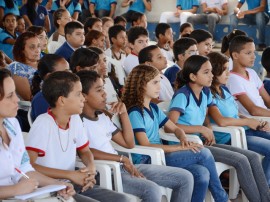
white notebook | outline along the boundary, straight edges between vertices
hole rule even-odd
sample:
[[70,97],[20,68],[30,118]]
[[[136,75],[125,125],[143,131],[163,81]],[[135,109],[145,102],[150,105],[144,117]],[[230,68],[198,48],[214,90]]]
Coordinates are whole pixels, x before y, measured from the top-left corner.
[[66,186],[64,185],[49,185],[47,186],[46,186],[39,188],[32,192],[27,194],[19,195],[18,195],[13,198],[18,199],[19,199],[23,200],[35,198],[42,196],[43,196],[49,193],[58,191],[66,188]]

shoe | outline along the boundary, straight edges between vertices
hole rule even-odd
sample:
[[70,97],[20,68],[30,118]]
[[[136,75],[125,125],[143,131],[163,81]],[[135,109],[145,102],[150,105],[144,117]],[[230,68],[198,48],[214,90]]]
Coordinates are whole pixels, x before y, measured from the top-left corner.
[[266,47],[266,45],[264,44],[258,44],[257,48],[256,46],[256,51],[264,51]]

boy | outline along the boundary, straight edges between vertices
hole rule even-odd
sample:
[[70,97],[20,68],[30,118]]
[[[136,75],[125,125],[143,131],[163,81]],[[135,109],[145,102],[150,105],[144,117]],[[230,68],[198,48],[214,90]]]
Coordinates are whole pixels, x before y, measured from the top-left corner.
[[263,52],[262,56],[261,61],[262,66],[264,67],[267,73],[265,77],[263,82],[265,90],[267,91],[270,96],[270,61],[269,57],[270,53],[270,47],[267,47]]
[[126,7],[129,6],[128,12],[123,14],[122,16],[126,18],[128,22],[131,22],[131,19],[134,14],[139,13],[145,13],[146,10],[150,12],[152,9],[152,7],[151,0],[123,0],[121,5],[122,7]]
[[56,54],[62,56],[69,62],[70,62],[70,58],[73,52],[77,49],[83,46],[85,39],[84,32],[84,28],[82,24],[80,22],[76,21],[72,21],[72,22],[67,23],[64,29],[65,33],[66,42],[61,46],[59,48],[55,53]]
[[145,14],[144,13],[137,12],[133,13],[133,14],[130,19],[132,27],[136,26],[140,26],[145,28],[146,30],[147,26],[147,18]]
[[161,101],[171,101],[174,92],[171,85],[169,80],[163,75],[162,70],[164,70],[165,69],[167,65],[167,61],[163,54],[162,53],[159,47],[155,45],[150,45],[150,46],[143,48],[140,52],[138,57],[139,59],[139,63],[142,64],[146,64],[152,66],[153,66],[159,70],[161,79],[160,84],[160,92],[158,100]]
[[233,68],[228,79],[227,86],[234,97],[238,105],[240,113],[249,116],[249,115],[256,116],[263,116],[270,117],[270,110],[268,109],[270,106],[270,97],[264,87],[262,82],[254,70],[247,67],[251,67],[254,65],[255,57],[255,45],[253,39],[246,36],[236,36],[231,42],[229,47],[229,51],[233,62]]
[[161,193],[158,185],[171,188],[173,191],[171,201],[179,201],[183,202],[191,200],[192,187],[193,181],[188,171],[165,166],[149,165],[143,164],[134,166],[130,160],[126,157],[118,154],[112,146],[110,142],[112,140],[123,147],[130,148],[134,148],[134,141],[132,128],[130,123],[125,105],[121,102],[117,103],[110,103],[111,107],[110,112],[118,114],[121,122],[123,130],[119,129],[110,119],[106,114],[101,112],[105,109],[106,94],[103,88],[103,81],[99,75],[95,72],[86,71],[82,71],[78,73],[81,80],[83,88],[83,94],[85,98],[85,104],[81,117],[89,139],[91,143],[90,147],[95,159],[116,161],[122,163],[122,171],[121,173],[124,192],[135,195],[142,199],[142,201],[161,201]]
[[172,29],[169,24],[165,23],[159,23],[156,27],[155,32],[157,40],[157,44],[159,48],[161,48],[163,54],[166,58],[169,61],[173,62],[173,54],[171,48],[171,47],[173,43],[173,34]]
[[128,32],[128,39],[129,45],[131,49],[131,54],[128,55],[124,61],[123,65],[126,73],[127,76],[132,70],[135,66],[139,65],[138,56],[139,53],[141,49],[147,46],[148,46],[149,36],[148,37],[148,32],[145,28],[138,26],[134,27],[132,27]]
[[197,47],[197,43],[194,39],[185,37],[184,37],[180,39],[179,39],[174,43],[173,48],[174,57],[176,61],[176,62],[173,66],[168,68],[165,72],[164,74],[168,79],[173,87],[174,87],[174,83],[176,78],[176,74],[180,71],[183,66],[186,59],[192,55],[197,54],[198,54]]
[[[82,122],[78,114],[82,112],[84,101],[85,100],[81,92],[82,88],[79,77],[69,72],[63,71],[51,73],[44,82],[42,90],[45,98],[51,107],[48,112],[39,116],[32,125],[26,144],[26,148],[29,154],[31,163],[34,168],[44,174],[53,178],[70,180],[75,186],[75,191],[81,191],[80,195],[83,195],[94,198],[101,201],[118,201],[126,198],[125,196],[111,191],[94,186],[96,182],[95,179],[96,170],[93,161],[93,156],[88,147],[89,142],[85,133]],[[76,152],[77,152],[85,166],[79,170],[75,170]],[[84,201],[92,201],[90,198]],[[111,200],[106,199],[107,197]]]
[[13,59],[12,49],[18,35],[15,31],[17,25],[16,16],[10,12],[3,17],[3,25],[4,29],[0,32],[0,50],[3,50],[8,57],[12,59]]
[[114,25],[121,25],[125,28],[126,28],[127,22],[127,20],[122,16],[116,16],[114,19]]
[[91,30],[96,30],[101,32],[103,31],[102,24],[102,20],[100,18],[88,17],[85,22],[84,25],[85,34],[86,34]]
[[119,25],[115,25],[111,27],[110,28],[108,33],[109,35],[109,39],[111,44],[111,48],[109,48],[105,51],[105,55],[115,60],[119,63],[119,66],[116,66],[110,63],[108,63],[108,67],[109,77],[116,77],[118,81],[119,85],[124,85],[125,75],[124,68],[123,70],[122,64],[125,60],[126,56],[125,52],[123,51],[127,44],[127,39],[126,30],[123,26]]
[[96,0],[91,0],[90,3],[89,9],[90,11],[91,17],[96,17],[101,18],[107,16],[111,18],[113,18],[113,17],[115,13],[117,1],[115,0],[104,1]]

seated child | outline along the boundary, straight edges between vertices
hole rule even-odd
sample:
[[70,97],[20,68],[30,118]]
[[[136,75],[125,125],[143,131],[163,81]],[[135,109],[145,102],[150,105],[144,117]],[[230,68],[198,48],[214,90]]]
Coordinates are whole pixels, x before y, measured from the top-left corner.
[[87,48],[88,47],[92,46],[97,47],[103,50],[104,50],[105,39],[105,35],[101,32],[96,30],[90,30],[85,36],[85,40],[84,44]]
[[102,20],[98,18],[88,17],[85,22],[84,25],[85,34],[86,34],[91,30],[96,30],[102,32]]
[[[85,100],[82,94],[82,86],[78,76],[70,72],[64,71],[60,71],[50,74],[43,84],[42,91],[45,98],[51,107],[48,112],[39,116],[33,124],[26,142],[26,148],[30,157],[30,162],[35,169],[53,178],[70,180],[75,185],[75,189],[78,194],[90,197],[87,201],[91,201],[92,197],[100,201],[128,201],[127,197],[128,196],[95,186],[96,181],[95,179],[96,171],[91,151],[89,149],[89,141],[85,133],[82,122],[79,116],[82,112]],[[85,167],[75,170],[76,156],[77,152]]]
[[140,65],[141,64],[144,64],[152,66],[158,69],[160,73],[161,80],[160,81],[160,93],[158,99],[158,101],[169,101],[171,100],[174,93],[174,92],[169,80],[168,80],[166,76],[163,75],[162,70],[164,70],[167,66],[167,61],[163,54],[162,53],[159,47],[155,45],[151,45],[149,46],[144,48],[139,52],[139,56],[138,56]]
[[102,33],[104,34],[105,38],[105,49],[109,48],[110,46],[110,42],[108,33],[110,26],[111,28],[114,24],[114,20],[110,17],[104,17],[100,20],[102,20]]
[[19,34],[21,34],[25,32],[26,30],[25,21],[23,17],[21,16],[17,16],[16,19],[17,23],[16,32]]
[[213,37],[211,33],[205,30],[201,29],[197,29],[192,32],[189,37],[195,39],[197,43],[197,47],[199,54],[199,55],[206,56],[211,52],[212,52],[213,44],[214,44],[213,39]]
[[80,13],[82,12],[81,8],[81,4],[77,1],[71,0],[56,0],[52,2],[51,12],[54,12],[60,8],[64,8],[64,9],[68,10],[71,16],[73,21],[77,21]]
[[193,33],[194,29],[193,25],[187,22],[185,23],[183,23],[180,27],[179,31],[180,35],[179,33],[179,38],[186,37],[188,37],[191,33],[192,31]]
[[122,16],[116,16],[114,19],[114,25],[121,25],[125,28],[126,28],[127,22],[127,20]]
[[147,18],[145,14],[140,12],[134,12],[130,17],[131,26],[133,27],[136,26],[140,26],[146,29],[147,27]]
[[102,113],[106,106],[106,93],[103,88],[103,81],[99,75],[95,72],[87,71],[82,71],[77,74],[80,78],[82,85],[82,91],[85,98],[85,104],[81,117],[89,139],[91,143],[90,147],[95,159],[116,161],[122,163],[121,168],[121,174],[124,192],[135,195],[144,201],[152,200],[149,201],[161,201],[161,193],[158,185],[170,188],[173,190],[171,200],[173,202],[190,202],[193,188],[193,177],[187,170],[163,166],[151,165],[144,164],[134,165],[125,155],[119,155],[110,142],[112,140],[121,146],[128,148],[134,148],[134,141],[132,128],[129,120],[127,111],[124,103],[121,102],[109,103],[111,107],[108,113],[113,113],[118,115],[122,124],[122,130],[115,126],[106,113]]

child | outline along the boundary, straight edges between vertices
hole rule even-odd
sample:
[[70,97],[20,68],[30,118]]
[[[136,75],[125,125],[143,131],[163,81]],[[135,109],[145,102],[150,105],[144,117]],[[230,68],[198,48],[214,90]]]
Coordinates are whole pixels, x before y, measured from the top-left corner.
[[46,113],[49,107],[48,103],[45,99],[41,90],[41,83],[45,80],[47,76],[53,72],[60,71],[69,71],[69,65],[67,61],[62,57],[54,54],[47,54],[40,60],[38,64],[37,71],[34,76],[32,82],[31,90],[33,97],[32,101],[31,102],[31,117],[33,121],[41,114]]
[[99,17],[99,18],[107,16],[111,18],[113,17],[115,12],[116,8],[117,1],[116,0],[104,1],[95,0],[91,0],[90,3],[89,9],[91,14],[91,17]]
[[30,26],[27,30],[27,31],[31,31],[31,32],[35,33],[40,41],[41,50],[41,54],[40,58],[41,58],[47,53],[45,53],[47,50],[48,39],[47,35],[46,30],[44,27],[38,26]]
[[[209,114],[213,119],[219,126],[244,126],[246,135],[248,149],[255,152],[259,153],[264,156],[262,163],[263,164],[264,172],[268,182],[268,186],[267,185],[265,180],[257,180],[258,188],[261,194],[261,197],[269,195],[268,191],[270,190],[268,188],[270,181],[269,169],[270,161],[269,155],[270,153],[269,145],[270,143],[270,133],[265,131],[269,131],[269,125],[264,122],[261,122],[255,119],[247,118],[239,118],[237,105],[235,102],[233,97],[225,86],[229,76],[228,65],[228,58],[220,53],[216,52],[211,52],[208,56],[212,66],[213,67],[212,72],[214,76],[213,81],[211,86],[211,90],[216,106],[209,107]],[[216,143],[221,144],[225,144],[229,142],[230,138],[230,134],[223,133],[217,132],[219,133],[214,132],[216,141]],[[257,171],[254,172],[255,180],[257,174],[262,170],[256,168],[252,169]],[[265,186],[259,186],[260,184]],[[263,192],[268,193],[264,194]]]
[[185,23],[184,23],[180,26],[179,33],[180,31],[179,38],[180,38],[188,36],[194,31],[194,29],[193,25],[187,22]]
[[[200,146],[197,144],[188,142],[186,139],[185,133],[168,119],[164,113],[159,109],[157,105],[150,103],[151,99],[159,97],[160,85],[160,73],[156,68],[146,65],[139,65],[133,69],[129,76],[128,76],[123,97],[123,101],[126,105],[128,110],[129,116],[136,139],[136,143],[143,146],[156,147],[163,149],[165,153],[166,165],[169,166],[178,167],[186,169],[192,173],[194,178],[194,189],[191,202],[201,202],[204,200],[208,186],[214,197],[215,201],[226,202],[228,201],[228,197],[221,185],[216,171],[214,159],[209,150]],[[165,126],[166,131],[174,133],[181,142],[181,144],[173,145],[163,145],[159,136],[159,128]],[[149,157],[142,155],[134,155],[134,163],[149,163]]]
[[81,8],[81,4],[77,1],[73,0],[54,0],[52,4],[51,12],[55,12],[57,9],[62,8],[67,9],[70,14],[72,18],[73,21],[77,21],[80,13],[82,12]]
[[143,13],[138,12],[134,12],[130,17],[131,26],[133,27],[136,26],[140,26],[146,29],[147,27],[147,18],[145,14]]
[[50,37],[48,41],[48,52],[52,54],[54,54],[57,49],[66,41],[65,36],[64,28],[67,23],[72,21],[72,19],[69,12],[65,9],[59,8],[61,9],[56,10],[53,15],[53,23],[56,29],[56,30]]
[[20,12],[24,19],[26,23],[27,27],[29,27],[33,25],[38,26],[44,27],[47,33],[49,33],[51,28],[49,16],[47,9],[44,6],[40,5],[41,0],[27,0],[26,4],[25,4],[21,7]]
[[270,97],[264,87],[262,82],[256,73],[253,69],[246,67],[251,67],[254,65],[255,57],[255,45],[253,39],[246,36],[237,36],[231,41],[229,49],[233,62],[233,68],[230,74],[228,81],[227,86],[231,93],[235,98],[239,108],[239,112],[244,115],[263,116],[270,117],[270,110],[268,109],[270,106]]
[[116,16],[114,19],[114,25],[121,25],[125,28],[126,28],[127,22],[127,20],[122,16]]
[[18,35],[15,30],[16,30],[17,23],[16,21],[16,17],[14,14],[8,13],[3,18],[3,25],[4,29],[0,32],[0,49],[4,51],[9,58],[13,59],[12,49],[18,36]]
[[[84,103],[84,98],[82,94],[82,87],[79,78],[72,73],[65,71],[51,73],[43,84],[42,92],[51,107],[48,112],[39,116],[33,124],[26,142],[26,148],[29,154],[32,166],[39,171],[53,178],[70,180],[75,186],[76,192],[80,191],[80,195],[91,197],[101,201],[128,201],[125,195],[101,188],[95,186],[95,176],[96,172],[92,154],[89,149],[89,142],[85,133],[82,122],[79,116],[82,111]],[[75,171],[76,152],[77,152],[85,166],[85,167]],[[92,201],[91,198],[85,201]]]
[[15,15],[15,16],[19,16],[20,15],[19,6],[17,2],[18,1],[12,0],[3,0],[1,1],[0,2],[0,26],[2,26],[3,19],[4,15],[9,14],[7,13],[11,13]]
[[269,95],[270,95],[270,59],[268,58],[270,54],[270,47],[268,47],[263,51],[262,55],[261,62],[262,65],[265,69],[267,73],[265,77],[263,82],[265,90],[266,90]]
[[197,45],[197,44],[196,40],[186,37],[182,37],[184,38],[179,39],[174,43],[173,48],[174,57],[176,61],[176,63],[171,67],[167,68],[164,74],[168,79],[173,87],[174,87],[174,83],[176,78],[177,73],[181,70],[187,58],[188,58],[192,55],[194,55],[198,54]]
[[17,16],[16,19],[17,23],[16,32],[19,34],[21,34],[25,32],[26,31],[25,26],[25,21],[23,17],[21,16]]
[[85,34],[86,34],[91,30],[96,30],[102,32],[102,20],[98,18],[88,17],[85,22],[84,25]]
[[160,79],[161,77],[160,84],[160,93],[158,99],[160,101],[169,101],[171,100],[174,93],[174,92],[171,85],[169,80],[163,75],[162,70],[164,70],[167,66],[167,61],[163,54],[162,53],[159,47],[155,45],[150,45],[150,46],[143,48],[140,52],[138,58],[139,58],[139,62],[140,64],[144,64],[152,66],[158,69],[160,73]]
[[245,194],[250,201],[261,201],[261,196],[256,183],[259,182],[259,176],[255,181],[254,173],[258,169],[252,170],[251,165],[256,158],[257,163],[253,164],[253,168],[258,166],[259,159],[257,154],[253,152],[229,146],[230,145],[215,144],[215,137],[211,128],[211,126],[206,116],[208,108],[215,105],[209,88],[211,85],[213,77],[211,64],[205,56],[193,55],[187,59],[182,70],[178,73],[175,85],[177,90],[170,104],[169,111],[169,117],[177,126],[182,128],[186,133],[198,135],[204,142],[204,143],[213,155],[216,161],[224,163],[233,166],[236,170],[239,182]]
[[65,33],[66,42],[56,50],[55,54],[62,56],[69,62],[72,54],[75,50],[79,48],[84,44],[85,38],[84,33],[84,29],[83,25],[79,22],[78,21],[75,21],[67,23],[64,29]]
[[173,54],[171,48],[172,45],[173,47],[173,34],[172,29],[169,24],[165,23],[160,23],[156,26],[155,33],[157,40],[157,44],[159,48],[161,48],[163,54],[166,58],[167,60],[172,62],[174,61]]
[[213,37],[211,33],[205,30],[199,29],[197,29],[192,32],[189,37],[195,39],[197,42],[197,46],[199,53],[199,55],[206,56],[212,51],[213,45]]
[[[22,134],[18,121],[14,118],[17,114],[18,104],[19,100],[16,94],[14,81],[12,80],[11,75],[9,71],[5,69],[1,69],[0,72],[0,132],[0,162],[2,166],[1,170],[0,179],[0,199],[6,199],[11,198],[17,195],[27,194],[35,191],[39,187],[55,184],[63,184],[68,187],[58,193],[67,199],[71,196],[75,194],[72,184],[62,182],[48,177],[39,173],[34,170],[30,163],[29,157],[26,151]],[[20,170],[25,173],[30,178],[26,179],[18,172],[14,169]],[[51,200],[48,197],[47,200]],[[54,200],[58,200],[55,197]]]
[[132,51],[131,52],[126,58],[123,63],[124,69],[127,75],[131,72],[133,68],[139,64],[138,57],[138,55],[141,49],[147,46],[148,46],[149,36],[148,37],[148,32],[145,28],[138,26],[136,27],[132,27],[128,32],[128,39],[129,45]]
[[85,40],[84,45],[87,47],[94,46],[99,48],[103,50],[104,50],[105,39],[105,35],[101,32],[96,30],[90,30],[85,36]]
[[233,38],[237,36],[243,35],[247,36],[247,34],[243,31],[235,29],[232,32],[225,36],[224,36],[222,40],[221,53],[225,54],[228,58],[229,56],[229,70],[231,71],[233,67],[233,62],[231,57],[230,56],[229,50],[229,46]]
[[109,28],[113,26],[114,24],[114,22],[112,18],[108,17],[104,17],[100,20],[102,20],[102,33],[104,34],[105,38],[105,49],[109,48],[110,46],[110,42],[108,34]]
[[108,67],[109,77],[113,78],[115,82],[120,83],[118,84],[122,86],[124,85],[125,77],[125,73],[123,68],[122,65],[126,57],[124,50],[127,44],[127,39],[126,30],[123,26],[119,25],[115,25],[110,28],[108,33],[111,45],[112,46],[105,51],[106,56],[110,57],[115,60],[119,61],[120,66],[116,66],[110,63],[109,62]]
[[72,72],[74,73],[78,72],[82,70],[88,70],[97,71],[97,69],[99,65],[99,56],[96,52],[91,50],[87,48],[79,48],[81,49],[77,49],[72,55],[70,62],[70,67]]
[[[132,128],[130,123],[125,105],[121,102],[115,103],[110,103],[111,107],[109,112],[118,114],[121,122],[123,130],[117,128],[106,114],[102,112],[105,108],[106,93],[103,88],[103,82],[100,76],[96,72],[86,71],[81,71],[78,74],[82,83],[83,89],[82,91],[85,98],[85,103],[83,111],[81,115],[89,140],[91,143],[90,148],[94,155],[95,159],[118,161],[123,164],[121,167],[122,172],[121,173],[124,192],[135,195],[142,199],[142,201],[148,201],[148,197],[152,201],[161,201],[161,194],[158,185],[173,189],[171,201],[190,201],[193,188],[193,177],[188,171],[181,169],[163,166],[147,165],[143,164],[134,166],[127,157],[118,154],[112,146],[110,142],[112,140],[119,144],[121,146],[128,148],[134,148],[134,141]],[[166,176],[166,181],[164,176]]]

